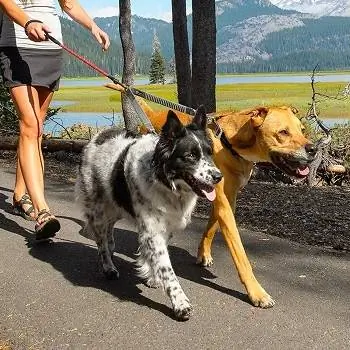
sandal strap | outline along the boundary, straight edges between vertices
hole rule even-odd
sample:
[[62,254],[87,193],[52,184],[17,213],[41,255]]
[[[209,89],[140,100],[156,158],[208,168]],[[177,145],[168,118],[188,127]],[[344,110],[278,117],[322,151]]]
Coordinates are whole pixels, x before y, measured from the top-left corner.
[[43,210],[39,211],[36,219],[37,222],[39,218],[40,219],[40,223],[43,223],[49,219],[53,217],[53,215],[46,209],[41,209]]
[[31,206],[26,210],[23,209],[23,210],[26,215],[30,216],[31,213],[34,212],[34,208],[35,207]]
[[24,194],[21,198],[21,199],[17,201],[16,199],[15,201],[15,197],[13,197],[13,201],[15,205],[20,205],[22,206],[24,204],[32,205],[33,204],[29,195],[28,194]]
[[[20,210],[24,212],[26,215],[30,216],[31,213],[35,211],[34,210],[33,204],[29,195],[28,194],[24,194],[21,198],[21,199],[17,201],[13,195],[13,203],[14,207],[16,207]],[[23,205],[29,205],[30,207],[26,210],[25,211]]]

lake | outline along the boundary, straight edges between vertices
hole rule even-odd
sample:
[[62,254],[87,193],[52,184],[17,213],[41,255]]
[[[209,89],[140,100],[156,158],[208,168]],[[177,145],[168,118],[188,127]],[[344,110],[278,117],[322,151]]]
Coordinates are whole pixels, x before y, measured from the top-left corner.
[[[278,75],[279,74],[273,75],[232,75],[228,76],[222,75],[217,76],[216,81],[217,85],[247,83],[307,83],[311,82],[311,74],[306,72],[295,75],[284,74]],[[106,78],[99,79],[61,79],[60,87],[77,87],[100,86],[112,81]],[[350,82],[350,74],[335,74],[319,73],[315,78],[317,82]],[[146,78],[135,78],[135,85],[147,85],[150,81]]]
[[[83,112],[59,112],[57,116],[55,116],[54,121],[49,121],[45,123],[44,129],[46,133],[51,133],[56,136],[63,130],[62,126],[66,127],[66,128],[75,124],[85,124],[94,127],[101,128],[105,126],[118,125],[123,124],[123,118],[121,113],[99,113],[89,112],[91,113]],[[327,126],[331,127],[335,124],[341,124],[349,122],[349,119],[337,118],[326,118],[321,120],[323,120]],[[58,105],[59,101],[55,101],[55,105]]]
[[[266,75],[260,74],[256,75],[252,74],[242,75],[220,75],[216,77],[216,85],[232,84],[255,83],[310,83],[310,73],[305,72],[293,75],[289,74],[276,74]],[[100,113],[60,112],[55,119],[66,128],[74,124],[83,123],[95,127],[102,127],[107,125],[111,125],[112,113]],[[61,87],[78,87],[101,86],[110,81],[108,78],[91,79],[61,79]],[[350,82],[350,74],[336,74],[318,73],[316,79],[317,82]],[[59,133],[63,129],[56,122],[47,122],[45,126],[45,132]],[[323,119],[327,125],[331,126],[337,123],[346,123],[348,119],[337,118],[327,119]],[[75,103],[70,101],[52,101],[51,107],[64,106]],[[145,85],[149,83],[148,78],[135,78],[135,85]],[[117,124],[123,123],[122,115],[119,113],[114,114],[114,123]]]

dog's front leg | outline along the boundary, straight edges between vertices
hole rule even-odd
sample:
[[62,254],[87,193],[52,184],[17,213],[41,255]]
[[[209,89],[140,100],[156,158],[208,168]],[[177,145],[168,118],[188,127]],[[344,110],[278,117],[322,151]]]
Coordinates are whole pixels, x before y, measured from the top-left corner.
[[160,283],[170,298],[176,319],[183,321],[188,320],[192,312],[192,308],[187,297],[181,287],[172,267],[167,248],[167,241],[162,234],[147,232],[143,232],[140,236],[140,244],[138,262],[137,260],[138,266],[139,276],[146,279],[148,284]]
[[[202,236],[201,242],[200,242],[197,255],[197,264],[204,266],[212,266],[214,261],[211,254],[211,248],[214,237],[219,228],[219,223],[217,213],[215,209],[215,205],[213,205],[211,211],[210,217],[207,225],[206,230]],[[228,199],[231,206],[231,209],[234,215],[235,209],[236,194],[238,190],[233,177],[229,176],[230,174],[225,176],[224,182],[224,186],[225,194]],[[218,187],[216,187],[216,192],[222,190]]]
[[201,241],[199,245],[197,256],[197,264],[199,264],[203,266],[209,266],[213,265],[213,259],[211,253],[211,247],[213,239],[219,227],[219,223],[216,216],[215,215],[214,210],[214,206],[211,210],[211,214],[208,222],[206,230],[202,237]]
[[239,234],[234,216],[230,203],[225,194],[223,181],[217,185],[217,197],[214,203],[214,211],[215,215],[218,219],[221,230],[239,274],[239,276],[247,291],[249,297],[254,306],[265,308],[272,307],[275,303],[271,296],[264,290],[254,276],[253,271],[245,251]]

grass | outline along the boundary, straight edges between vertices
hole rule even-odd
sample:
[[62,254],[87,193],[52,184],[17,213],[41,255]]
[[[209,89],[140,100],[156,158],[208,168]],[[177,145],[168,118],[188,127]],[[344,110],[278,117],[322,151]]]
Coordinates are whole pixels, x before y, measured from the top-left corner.
[[[229,110],[237,110],[254,107],[260,105],[292,105],[299,109],[301,114],[305,114],[311,99],[311,88],[310,83],[264,83],[250,84],[236,84],[218,85],[216,90],[217,108],[218,111]],[[103,112],[121,111],[120,93],[116,91],[108,89],[102,86],[98,87],[91,86],[89,87],[64,87],[54,94],[54,100],[73,101],[77,103],[62,108],[63,111],[80,112],[94,112],[98,113]],[[350,98],[341,100],[327,99],[323,98],[318,105],[320,111],[320,115],[329,118],[350,118],[350,111],[349,106]],[[152,85],[138,86],[139,89],[175,102],[177,101],[176,85],[170,84],[168,85]],[[316,90],[320,93],[335,96],[344,89],[346,83],[320,83],[316,83]],[[157,105],[152,105],[156,109],[160,109],[165,107]]]

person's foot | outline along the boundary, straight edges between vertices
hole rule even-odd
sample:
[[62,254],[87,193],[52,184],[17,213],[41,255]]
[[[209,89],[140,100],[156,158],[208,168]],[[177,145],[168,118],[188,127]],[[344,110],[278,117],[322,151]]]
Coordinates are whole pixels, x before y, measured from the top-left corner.
[[25,220],[34,221],[35,219],[35,214],[33,204],[28,194],[25,194],[18,200],[17,201],[14,194],[13,199],[13,212],[14,214],[22,216]]
[[35,226],[36,240],[41,240],[50,238],[55,236],[58,231],[59,231],[61,226],[59,222],[54,215],[50,213],[47,209],[44,209],[40,211],[39,212],[36,220],[37,222]]

